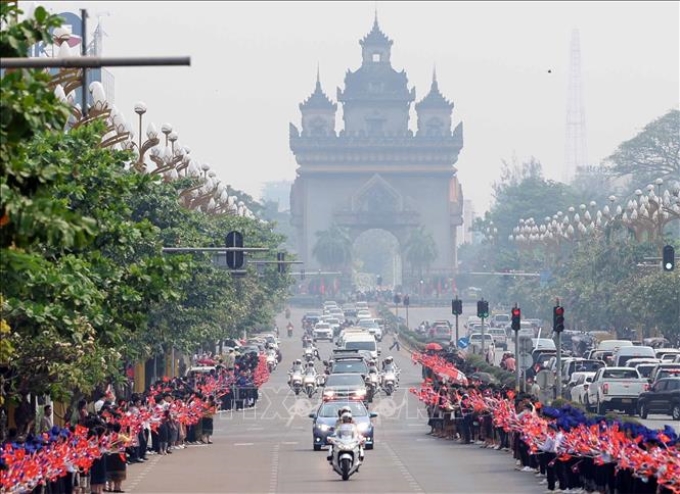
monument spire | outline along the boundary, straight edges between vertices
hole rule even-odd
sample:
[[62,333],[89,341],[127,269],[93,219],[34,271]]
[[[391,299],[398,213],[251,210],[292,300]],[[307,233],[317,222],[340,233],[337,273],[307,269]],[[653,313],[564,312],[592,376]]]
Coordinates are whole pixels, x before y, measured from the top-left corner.
[[571,37],[570,58],[567,103],[565,151],[565,161],[563,171],[563,181],[568,184],[574,177],[580,167],[587,166],[587,143],[585,109],[583,94],[583,86],[581,74],[581,53],[578,29],[573,29]]

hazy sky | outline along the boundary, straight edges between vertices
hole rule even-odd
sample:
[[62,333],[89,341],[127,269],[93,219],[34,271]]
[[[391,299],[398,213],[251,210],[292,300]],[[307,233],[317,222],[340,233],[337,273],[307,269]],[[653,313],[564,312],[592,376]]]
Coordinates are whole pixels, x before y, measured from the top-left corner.
[[428,92],[435,63],[441,92],[455,103],[454,123],[464,122],[464,145],[457,166],[466,199],[472,199],[479,214],[491,203],[491,185],[499,173],[502,159],[537,157],[543,164],[547,178],[561,179],[564,160],[566,104],[571,30],[578,27],[580,34],[589,159],[595,165],[652,120],[680,104],[680,7],[678,2],[371,2],[79,2],[39,2],[55,13],[88,8],[92,30],[99,16],[105,31],[104,52],[105,56],[192,56],[192,67],[111,68],[116,80],[115,103],[128,119],[135,117],[133,106],[140,99],[149,106],[145,122],[171,123],[197,160],[210,163],[222,180],[259,198],[262,182],[294,179],[296,164],[288,146],[288,122],[300,123],[298,104],[313,91],[318,62],[323,88],[333,100],[348,68],[354,70],[362,63],[358,40],[370,31],[376,4],[381,28],[393,41],[392,64],[397,70],[405,69],[418,100]]

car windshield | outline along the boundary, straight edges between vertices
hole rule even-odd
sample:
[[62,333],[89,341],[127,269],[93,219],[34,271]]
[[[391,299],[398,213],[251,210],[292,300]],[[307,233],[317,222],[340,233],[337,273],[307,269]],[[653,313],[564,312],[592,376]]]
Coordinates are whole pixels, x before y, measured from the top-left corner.
[[345,344],[345,349],[367,350],[371,351],[375,350],[375,341],[350,341]]
[[332,374],[327,378],[326,383],[326,387],[333,386],[352,386],[363,385],[364,382],[360,374],[346,374],[342,375]]
[[656,364],[644,364],[636,366],[636,369],[642,377],[647,378],[651,377],[652,372],[656,366]]
[[364,405],[359,401],[355,402],[328,402],[322,405],[318,413],[318,416],[324,418],[330,418],[335,417],[337,418],[339,410],[344,407],[349,407],[353,416],[356,417],[362,417],[367,415],[367,411]]
[[592,372],[596,372],[600,368],[604,366],[604,362],[598,361],[586,360],[588,361],[579,361],[574,363],[574,367],[575,371]]
[[367,373],[367,366],[363,360],[347,360],[345,361],[337,361],[333,366],[333,373]]
[[378,324],[376,323],[372,320],[361,320],[359,324],[360,327],[368,327],[366,328],[378,327]]
[[659,371],[656,377],[657,380],[663,378],[680,376],[680,368],[664,368]]
[[603,373],[603,378],[608,379],[635,379],[639,377],[638,372],[634,369],[608,369]]

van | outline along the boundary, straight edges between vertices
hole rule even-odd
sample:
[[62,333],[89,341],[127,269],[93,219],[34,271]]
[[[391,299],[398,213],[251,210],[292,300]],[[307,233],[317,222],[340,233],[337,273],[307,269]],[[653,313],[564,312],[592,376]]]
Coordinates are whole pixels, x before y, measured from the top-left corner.
[[503,328],[508,324],[512,321],[511,320],[510,315],[506,314],[494,314],[491,319],[491,326],[498,328]]
[[372,358],[377,359],[381,352],[377,345],[376,340],[373,335],[367,333],[361,334],[351,333],[344,336],[343,341],[343,348],[349,350],[362,350],[370,352]]
[[636,358],[655,358],[655,352],[653,348],[649,346],[625,346],[619,348],[615,353],[613,359],[613,366],[617,367],[621,367],[625,366],[627,361]]
[[597,349],[599,351],[608,351],[615,352],[618,348],[623,347],[632,347],[633,345],[632,341],[628,340],[603,340],[598,344]]

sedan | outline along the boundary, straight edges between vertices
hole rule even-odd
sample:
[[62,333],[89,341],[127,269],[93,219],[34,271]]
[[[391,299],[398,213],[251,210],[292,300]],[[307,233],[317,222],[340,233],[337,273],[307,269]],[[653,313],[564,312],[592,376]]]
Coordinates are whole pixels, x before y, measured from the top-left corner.
[[327,378],[324,386],[323,397],[324,400],[336,400],[340,399],[351,400],[357,400],[362,401],[366,400],[367,392],[364,379],[361,374],[351,373],[340,373],[336,374],[332,374]]
[[371,422],[371,418],[377,417],[377,413],[368,411],[364,404],[360,401],[325,401],[319,407],[316,412],[309,415],[313,420],[312,433],[313,431],[313,447],[315,451],[319,451],[323,446],[328,445],[327,438],[333,434],[336,423],[338,419],[338,411],[343,407],[350,407],[354,422],[355,422],[359,431],[366,438],[365,449],[373,449],[374,443],[374,428]]

